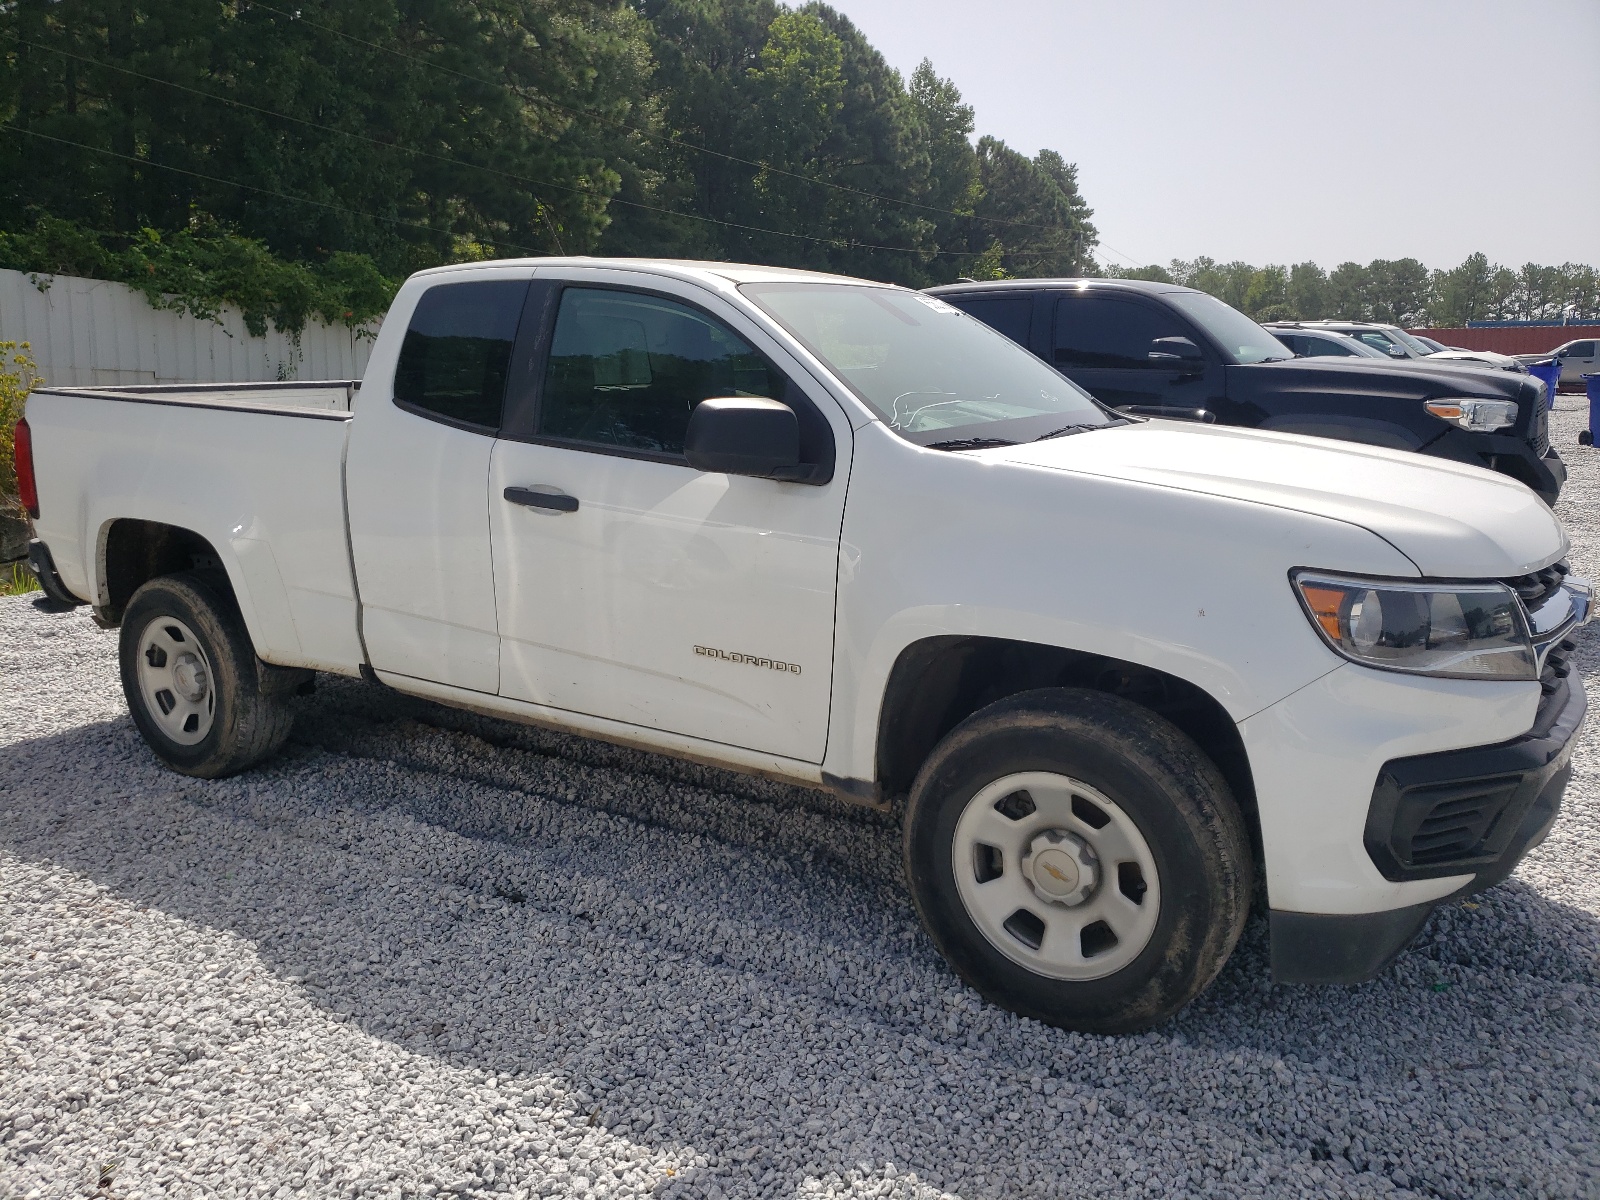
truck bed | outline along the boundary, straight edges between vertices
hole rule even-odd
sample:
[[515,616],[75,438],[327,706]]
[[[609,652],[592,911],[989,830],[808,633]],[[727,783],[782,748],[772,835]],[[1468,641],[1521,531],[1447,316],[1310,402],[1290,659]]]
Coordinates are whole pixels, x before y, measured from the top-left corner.
[[41,490],[37,534],[50,545],[63,581],[72,592],[96,605],[118,606],[116,525],[125,520],[154,522],[200,533],[229,575],[259,655],[269,662],[352,674],[361,662],[355,594],[346,534],[343,471],[346,437],[358,384],[350,381],[37,389],[26,407]]

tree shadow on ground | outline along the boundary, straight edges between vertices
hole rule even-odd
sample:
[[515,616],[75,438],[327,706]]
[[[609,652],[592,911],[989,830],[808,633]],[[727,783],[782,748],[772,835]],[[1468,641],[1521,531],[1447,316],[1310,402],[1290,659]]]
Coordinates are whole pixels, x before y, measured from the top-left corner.
[[1268,983],[1265,922],[1257,918],[1215,987],[1163,1029],[1116,1040],[1052,1030],[984,1005],[945,968],[920,930],[900,883],[896,820],[781,785],[736,780],[737,794],[717,790],[727,774],[527,729],[340,682],[304,711],[287,754],[250,776],[207,783],[161,770],[123,719],[0,748],[0,844],[25,861],[56,863],[143,907],[248,939],[263,964],[326,1010],[414,1053],[504,1078],[558,1076],[610,1131],[642,1143],[693,1147],[710,1161],[695,1187],[756,1194],[795,1190],[805,1177],[890,1162],[964,1195],[1088,1187],[1106,1169],[1133,1188],[1128,1152],[1152,1184],[1191,1163],[1193,1187],[1257,1178],[1316,1187],[1319,1167],[1359,1191],[1395,1175],[1429,1193],[1520,1191],[1535,1177],[1555,1192],[1597,1170],[1593,1110],[1600,1039],[1596,918],[1515,881],[1438,915],[1415,947],[1377,981],[1354,989],[1283,988]]

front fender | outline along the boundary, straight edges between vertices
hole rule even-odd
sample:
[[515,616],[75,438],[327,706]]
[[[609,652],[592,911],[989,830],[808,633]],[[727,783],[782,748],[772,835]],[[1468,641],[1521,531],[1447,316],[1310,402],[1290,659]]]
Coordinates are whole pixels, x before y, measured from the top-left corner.
[[1287,578],[1292,567],[1310,565],[1387,576],[1416,576],[1416,566],[1389,543],[1354,524],[1249,501],[1204,495],[1173,488],[916,448],[875,426],[857,437],[857,456],[841,551],[835,650],[835,697],[825,769],[839,777],[872,780],[884,695],[893,666],[906,648],[928,637],[962,635],[1001,638],[1116,658],[1176,676],[1209,695],[1238,723],[1340,665],[1310,627]]

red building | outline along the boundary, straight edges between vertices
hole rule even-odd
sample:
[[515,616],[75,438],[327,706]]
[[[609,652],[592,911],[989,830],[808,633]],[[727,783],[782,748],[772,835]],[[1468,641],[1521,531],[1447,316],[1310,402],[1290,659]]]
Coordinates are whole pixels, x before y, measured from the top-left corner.
[[1508,354],[1533,354],[1544,353],[1575,339],[1600,338],[1600,324],[1567,325],[1520,323],[1435,329],[1425,328],[1411,331],[1447,345],[1473,350],[1490,351]]

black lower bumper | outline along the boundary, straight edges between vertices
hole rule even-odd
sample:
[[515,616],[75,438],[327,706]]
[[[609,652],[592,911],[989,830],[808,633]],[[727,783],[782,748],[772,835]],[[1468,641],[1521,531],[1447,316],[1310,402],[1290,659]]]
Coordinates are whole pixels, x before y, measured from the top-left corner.
[[[1422,452],[1434,456],[1488,468],[1516,479],[1525,484],[1551,506],[1555,504],[1567,480],[1569,470],[1557,451],[1549,445],[1547,431],[1530,437],[1526,432],[1495,434],[1472,433],[1452,429],[1427,445]],[[1543,423],[1548,418],[1541,413],[1537,419]]]
[[61,580],[48,546],[37,538],[29,541],[28,554],[29,569],[39,581],[41,588],[49,599],[60,605],[76,607],[86,603],[67,589]]
[[1436,905],[1494,886],[1510,875],[1522,858],[1545,838],[1556,819],[1571,770],[1570,759],[1576,735],[1586,713],[1585,691],[1575,675],[1556,679],[1529,733],[1506,743],[1393,760],[1381,770],[1370,807],[1365,840],[1369,856],[1387,880],[1400,881],[1470,875],[1470,882],[1440,900],[1385,912],[1347,915],[1270,912],[1271,961],[1274,978],[1283,983],[1355,984],[1373,978],[1415,938]]

